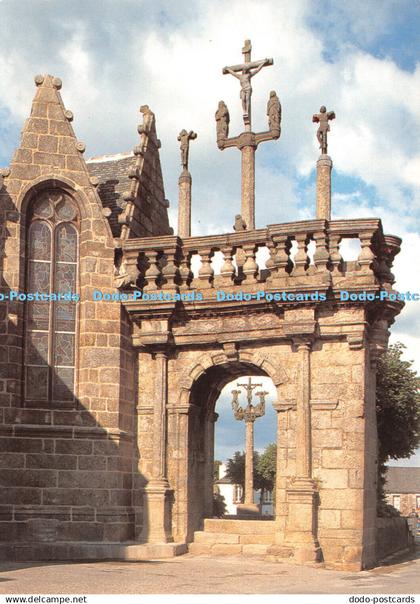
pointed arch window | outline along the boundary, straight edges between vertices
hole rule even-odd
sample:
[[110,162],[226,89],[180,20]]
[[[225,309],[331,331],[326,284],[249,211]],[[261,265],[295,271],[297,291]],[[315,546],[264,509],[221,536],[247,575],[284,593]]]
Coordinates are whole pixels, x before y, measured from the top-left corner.
[[[35,301],[26,301],[25,317],[26,321],[25,340],[25,402],[30,406],[41,406],[54,403],[72,406],[75,396],[77,302],[61,300]],[[26,292],[39,292],[43,294],[77,292],[79,244],[79,215],[77,207],[68,194],[54,190],[41,192],[36,198],[30,207],[27,245]]]

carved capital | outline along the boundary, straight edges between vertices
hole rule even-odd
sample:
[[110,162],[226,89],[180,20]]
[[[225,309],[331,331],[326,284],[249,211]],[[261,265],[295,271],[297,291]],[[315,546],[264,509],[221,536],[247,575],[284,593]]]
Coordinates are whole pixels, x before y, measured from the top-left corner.
[[273,403],[273,407],[276,412],[281,413],[287,412],[292,410],[295,411],[296,409],[296,401],[294,400],[288,400],[290,401],[279,402]]
[[360,350],[364,348],[365,346],[365,341],[364,332],[362,331],[360,332],[352,333],[347,335],[347,341],[350,349],[353,350]]

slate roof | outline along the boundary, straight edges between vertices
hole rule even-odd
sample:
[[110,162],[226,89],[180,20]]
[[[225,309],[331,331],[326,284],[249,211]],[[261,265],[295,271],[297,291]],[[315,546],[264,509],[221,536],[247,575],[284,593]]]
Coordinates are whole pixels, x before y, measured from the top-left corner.
[[111,209],[111,214],[109,220],[114,237],[120,237],[121,226],[118,222],[118,214],[122,211],[118,204],[123,201],[123,193],[130,190],[130,180],[128,176],[130,169],[135,167],[136,161],[136,156],[132,153],[121,153],[121,154],[92,158],[86,161],[90,176],[95,176],[99,179],[98,193],[101,199],[103,206]]
[[420,467],[388,467],[386,475],[385,492],[394,494],[405,493],[420,494]]

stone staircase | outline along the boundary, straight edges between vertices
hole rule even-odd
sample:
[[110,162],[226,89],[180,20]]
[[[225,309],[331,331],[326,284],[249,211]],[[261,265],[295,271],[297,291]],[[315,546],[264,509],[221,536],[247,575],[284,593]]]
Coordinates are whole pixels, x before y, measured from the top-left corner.
[[194,541],[188,545],[191,554],[233,555],[260,556],[266,556],[269,548],[275,543],[275,522],[267,520],[238,520],[204,519],[204,531],[196,531],[194,534]]

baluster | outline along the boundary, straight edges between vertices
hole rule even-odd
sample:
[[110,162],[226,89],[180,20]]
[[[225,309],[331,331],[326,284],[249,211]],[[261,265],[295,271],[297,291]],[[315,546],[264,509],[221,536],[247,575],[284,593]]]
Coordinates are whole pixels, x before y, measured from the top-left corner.
[[274,237],[275,253],[273,260],[274,266],[271,270],[270,282],[273,286],[280,287],[285,285],[293,266],[290,257],[290,250],[292,246],[290,238],[285,235]]
[[330,274],[328,268],[329,259],[328,244],[328,237],[326,232],[323,230],[314,233],[314,237],[316,245],[316,248],[314,256],[315,270],[317,274],[325,275],[328,280],[330,278]]
[[388,274],[386,280],[388,282],[392,285],[395,281],[395,277],[392,272],[393,262],[396,255],[400,252],[401,240],[399,237],[391,235],[384,235],[384,243],[383,252],[388,269]]
[[386,250],[385,246],[380,246],[373,264],[372,268],[374,273],[382,284],[391,282],[391,276],[392,274],[388,265],[386,257]]
[[189,289],[192,281],[194,277],[191,268],[191,253],[186,250],[182,250],[180,257],[180,266],[179,271],[180,279],[181,285],[180,283],[180,288],[184,290]]
[[342,272],[343,259],[342,258],[339,247],[342,239],[342,235],[330,234],[329,239],[330,258],[331,270],[332,273],[335,274]]
[[244,276],[244,283],[248,284],[256,282],[256,277],[258,273],[258,266],[255,259],[256,251],[256,245],[253,243],[247,243],[243,245],[243,249],[245,256],[245,261],[242,268]]
[[270,255],[266,262],[266,269],[261,272],[265,272],[266,276],[265,281],[266,283],[271,284],[273,280],[275,271],[275,260],[277,252],[277,243],[270,239],[266,244],[266,245],[269,250]]
[[170,290],[177,291],[180,279],[179,276],[179,265],[177,255],[177,249],[178,248],[174,247],[169,249],[165,249],[165,253],[167,257],[167,263],[162,270],[163,280],[163,284],[162,289],[166,290]]
[[202,263],[198,273],[199,289],[209,289],[213,287],[214,271],[211,265],[211,261],[213,253],[212,248],[207,248],[198,252],[200,255]]
[[233,281],[235,277],[235,268],[233,264],[233,254],[234,250],[232,246],[224,246],[221,250],[224,256],[224,262],[221,268],[219,282],[226,287],[233,285]]
[[269,249],[270,256],[266,262],[266,269],[270,270],[270,275],[272,274],[271,273],[275,267],[275,259],[277,252],[277,243],[270,239],[266,244],[268,249]]
[[367,233],[359,233],[359,237],[361,245],[361,251],[358,258],[358,263],[363,274],[368,274],[372,272],[371,266],[375,258],[375,256],[371,248],[372,238],[372,231]]
[[146,271],[144,277],[145,275],[146,284],[144,288],[143,288],[145,292],[157,290],[158,288],[156,281],[160,275],[160,270],[157,263],[157,259],[158,251],[154,250],[148,250],[144,252],[147,256],[149,262],[149,266]]
[[307,245],[308,241],[307,234],[301,233],[296,235],[295,239],[298,244],[298,251],[294,259],[295,266],[292,272],[292,276],[299,276],[306,275],[306,270],[309,264],[309,259],[307,253]]

